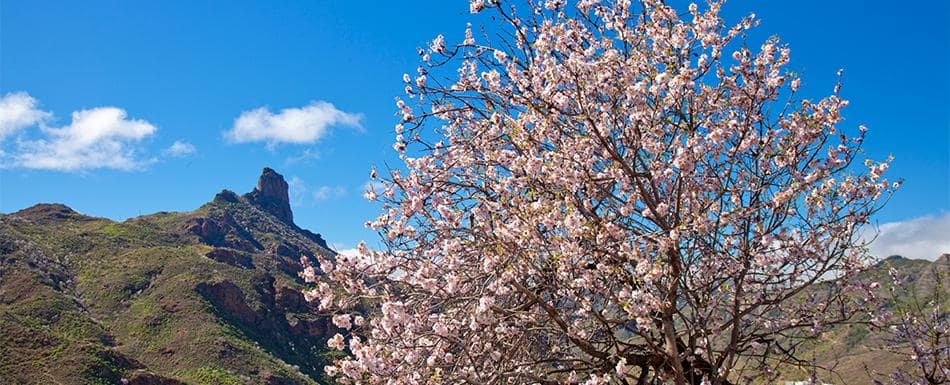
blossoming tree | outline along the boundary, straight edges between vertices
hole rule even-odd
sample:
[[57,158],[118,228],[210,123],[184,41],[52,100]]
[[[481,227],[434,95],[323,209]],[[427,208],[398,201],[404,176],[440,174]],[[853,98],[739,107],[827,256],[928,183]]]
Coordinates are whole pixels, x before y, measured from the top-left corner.
[[[919,279],[933,279],[934,285],[928,292],[918,294],[906,276],[902,277],[893,266],[888,269],[891,282],[887,287],[887,293],[881,302],[882,306],[872,316],[869,323],[873,330],[884,331],[885,339],[884,350],[904,358],[905,364],[889,375],[892,385],[933,385],[950,383],[950,298],[946,297],[946,284],[950,270],[950,257],[943,256]],[[908,301],[901,301],[898,291],[910,292],[904,295],[910,297]]]
[[422,50],[418,74],[405,76],[407,97],[396,101],[402,118],[394,146],[406,164],[381,178],[385,191],[367,191],[367,198],[383,202],[382,215],[367,224],[381,233],[386,247],[378,251],[361,246],[361,256],[341,256],[307,268],[304,277],[317,284],[307,296],[335,315],[333,322],[343,331],[328,344],[347,353],[325,371],[342,383],[381,384],[608,384],[735,384],[776,377],[779,367],[822,365],[798,354],[802,345],[831,325],[849,320],[861,305],[848,294],[863,289],[848,279],[867,262],[858,231],[896,187],[882,176],[889,165],[860,158],[865,128],[845,130],[840,110],[848,103],[835,92],[817,101],[798,97],[799,78],[785,69],[790,52],[773,37],[754,50],[743,43],[744,31],[756,25],[753,15],[729,26],[720,18],[718,1],[678,11],[657,0],[583,0],[575,4],[552,0],[508,4],[494,0],[472,0],[471,11],[490,23],[477,35],[469,26],[461,43],[449,44],[441,35]]

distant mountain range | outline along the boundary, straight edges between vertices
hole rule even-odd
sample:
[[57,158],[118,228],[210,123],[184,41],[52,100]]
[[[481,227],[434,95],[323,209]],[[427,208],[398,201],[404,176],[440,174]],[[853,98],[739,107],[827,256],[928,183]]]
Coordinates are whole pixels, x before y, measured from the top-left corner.
[[[298,276],[300,256],[334,256],[321,236],[294,225],[284,177],[265,167],[255,190],[241,196],[225,189],[210,202],[191,212],[161,212],[120,222],[83,215],[61,204],[40,204],[15,213],[0,216],[0,384],[44,384],[217,385],[256,384],[279,385],[327,383],[320,370],[333,356],[325,349],[327,336],[337,332],[327,319],[317,317],[301,293],[305,286]],[[835,331],[813,350],[817,357],[840,360],[837,370],[847,382],[831,379],[835,383],[868,383],[866,363],[887,371],[900,362],[890,353],[880,351],[881,337],[859,326]],[[885,266],[894,266],[914,290],[924,291],[934,286],[931,270],[950,266],[950,255],[933,262],[892,257],[867,274],[874,279],[887,279]]]
[[[891,348],[904,353],[901,354],[884,350],[886,334],[856,322],[857,324],[842,326],[825,333],[817,344],[802,355],[808,358],[814,357],[817,362],[834,370],[820,373],[822,383],[841,384],[872,384],[874,379],[888,383],[887,376],[899,367],[913,371],[908,365],[908,356],[912,353],[907,346],[894,346]],[[885,305],[891,312],[898,306],[902,309],[912,308],[917,305],[925,306],[937,289],[941,290],[942,303],[937,304],[947,313],[950,309],[950,254],[943,254],[933,261],[909,259],[896,255],[885,258],[864,273],[864,279],[880,283],[879,295],[886,300]],[[887,291],[893,285],[893,280],[887,271],[892,268],[897,272],[896,276],[899,282],[892,297]],[[796,377],[792,375],[792,379],[801,380],[808,379],[807,374],[801,373]],[[942,288],[937,285],[938,279],[942,280]]]

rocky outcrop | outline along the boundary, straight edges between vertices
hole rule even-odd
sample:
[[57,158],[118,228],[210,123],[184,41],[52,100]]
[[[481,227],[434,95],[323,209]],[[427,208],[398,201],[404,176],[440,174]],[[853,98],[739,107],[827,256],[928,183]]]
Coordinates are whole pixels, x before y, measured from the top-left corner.
[[238,326],[262,336],[268,341],[282,341],[286,346],[291,341],[296,341],[297,345],[318,343],[314,338],[324,337],[338,331],[326,318],[313,316],[314,309],[304,298],[302,293],[290,287],[277,287],[272,276],[265,274],[257,278],[254,283],[255,298],[260,301],[258,307],[252,308],[246,301],[246,295],[237,285],[227,280],[215,283],[203,283],[195,289],[212,304],[220,315],[236,321]]
[[295,334],[315,337],[328,336],[336,333],[338,329],[333,326],[327,318],[305,318],[303,319],[295,319],[290,321],[290,325],[291,329]]
[[202,283],[197,287],[197,291],[216,307],[223,315],[249,325],[257,324],[261,320],[261,316],[246,303],[244,294],[240,288],[232,282],[226,280],[215,283]]
[[293,215],[290,207],[289,200],[288,183],[284,180],[283,176],[272,169],[265,167],[258,181],[257,187],[245,196],[250,202],[260,207],[265,211],[273,215],[282,221],[288,224],[293,224]]
[[215,202],[220,202],[239,203],[240,199],[238,195],[232,191],[225,189],[220,192],[216,194],[213,200]]
[[36,275],[30,278],[59,292],[63,292],[71,279],[68,269],[63,263],[47,253],[37,244],[33,242],[18,240],[0,230],[0,304],[10,303],[24,297],[27,293],[19,292],[24,286],[14,284],[4,289],[3,284],[12,282],[4,282],[3,278],[10,280],[10,276],[4,277],[5,270],[9,270],[13,266],[19,264],[25,265]]
[[289,320],[285,315],[292,313],[299,315],[308,314],[314,310],[299,291],[288,287],[276,287],[274,278],[266,273],[258,277],[253,284],[256,297],[260,302],[260,306],[253,308],[246,302],[246,295],[238,285],[226,280],[215,283],[202,283],[195,289],[216,308],[220,315],[238,321],[241,326],[253,330],[257,333],[269,336],[271,340],[291,340],[287,337],[296,336],[318,337],[326,335],[334,327],[324,318],[312,318],[306,317]]
[[[214,283],[202,283],[196,287],[196,291],[212,305],[216,314],[254,340],[264,349],[277,355],[287,362],[299,366],[312,374],[322,366],[313,366],[313,352],[323,348],[327,337],[339,331],[327,318],[313,314],[314,310],[299,291],[286,286],[280,286],[271,274],[262,274],[255,277],[244,290],[232,281],[224,280]],[[297,384],[292,381],[278,383]]]
[[292,312],[304,312],[309,310],[309,304],[302,293],[296,290],[286,287],[282,287],[277,290],[276,297],[276,303],[282,310]]
[[223,263],[245,269],[253,269],[254,265],[251,256],[244,252],[228,248],[216,248],[205,254],[205,257]]
[[198,236],[203,243],[213,246],[227,247],[248,252],[253,252],[263,248],[243,227],[238,224],[230,214],[225,212],[211,216],[194,218],[188,221],[185,225],[185,230]]
[[[181,232],[196,234],[206,245],[224,248],[229,248],[249,253],[257,253],[263,250],[270,258],[266,258],[268,265],[272,262],[281,270],[295,277],[301,269],[299,261],[301,257],[312,257],[316,255],[330,257],[334,255],[321,235],[301,228],[292,222],[293,216],[288,199],[287,183],[281,175],[269,168],[264,168],[256,187],[250,192],[240,196],[229,190],[223,190],[214,197],[213,201],[203,207],[201,211],[204,215],[191,218]],[[231,263],[223,259],[223,263]]]
[[285,243],[277,243],[269,246],[266,251],[268,257],[275,262],[278,269],[294,276],[298,275],[303,269],[303,267],[300,262],[300,258],[307,255],[302,253],[300,249]]

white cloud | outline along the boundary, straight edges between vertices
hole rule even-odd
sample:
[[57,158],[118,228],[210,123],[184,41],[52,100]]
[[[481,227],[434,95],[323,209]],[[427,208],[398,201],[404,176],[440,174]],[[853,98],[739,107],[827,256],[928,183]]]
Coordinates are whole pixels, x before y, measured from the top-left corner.
[[933,260],[942,254],[950,252],[950,212],[937,216],[924,216],[905,221],[886,223],[878,226],[876,234],[872,228],[871,235],[877,235],[870,247],[872,256],[883,258],[893,255],[899,255],[913,259],[924,259]]
[[[116,107],[100,107],[72,112],[70,124],[62,127],[51,127],[46,124],[53,118],[52,113],[40,110],[38,101],[24,91],[5,94],[0,100],[0,140],[28,127],[38,126],[39,135],[18,136],[13,150],[0,149],[1,167],[16,167],[65,171],[76,171],[99,168],[109,168],[125,170],[137,169],[154,160],[142,160],[136,155],[139,142],[155,133],[156,127],[147,121],[127,118],[126,111]],[[188,149],[180,146],[178,152]]]
[[46,121],[52,117],[51,113],[38,109],[38,101],[34,98],[25,92],[17,92],[13,93],[8,93],[0,99],[0,140],[24,128]]
[[343,197],[346,193],[346,189],[341,186],[320,186],[314,191],[313,196],[316,201],[323,201],[328,200],[334,198],[338,198]]
[[348,248],[346,249],[341,249],[335,250],[338,254],[342,255],[358,257],[361,257],[361,255],[358,250],[359,249],[353,248]]
[[262,107],[244,112],[236,119],[232,128],[224,134],[226,139],[236,143],[255,142],[266,142],[271,145],[282,143],[314,143],[323,137],[327,133],[329,126],[340,125],[360,128],[361,114],[349,113],[339,110],[330,103],[322,101],[315,101],[303,107],[282,109],[276,114],[272,112],[266,107]]
[[13,154],[13,165],[26,168],[71,171],[100,168],[108,168],[124,170],[139,169],[151,160],[141,160],[136,156],[137,143],[155,133],[156,127],[147,121],[136,119],[127,119],[126,111],[116,107],[101,107],[72,112],[72,121],[69,125],[59,128],[41,127],[46,138],[37,140],[17,141],[17,152]]
[[[373,261],[373,256],[363,256],[356,247],[351,248],[347,248],[342,245],[337,244],[330,245],[336,253],[340,255],[346,256],[355,257],[359,259],[364,259],[368,258],[369,261]],[[374,251],[370,248],[369,249],[370,251]]]
[[163,154],[168,157],[184,157],[192,155],[196,153],[196,147],[190,143],[181,141],[175,141],[174,143],[163,151]]

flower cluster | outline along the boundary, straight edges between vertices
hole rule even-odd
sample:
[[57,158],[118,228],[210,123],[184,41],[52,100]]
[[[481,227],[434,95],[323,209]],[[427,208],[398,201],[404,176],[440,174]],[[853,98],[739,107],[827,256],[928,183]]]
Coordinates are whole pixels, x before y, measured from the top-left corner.
[[[385,192],[368,191],[366,197],[382,202],[382,214],[366,224],[382,234],[386,248],[321,262],[322,275],[309,271],[305,276],[318,284],[308,297],[339,313],[332,322],[348,332],[330,339],[330,346],[349,353],[326,370],[341,383],[396,384],[625,383],[638,381],[723,384],[775,375],[775,365],[794,359],[795,344],[848,317],[859,306],[850,300],[848,280],[867,263],[857,232],[896,187],[884,176],[888,163],[858,161],[865,130],[852,133],[840,124],[846,102],[836,93],[819,100],[798,99],[799,79],[786,70],[790,50],[773,37],[754,50],[737,42],[744,31],[758,24],[752,15],[731,26],[723,22],[718,1],[679,12],[658,0],[581,1],[574,6],[562,1],[527,2],[525,10],[498,1],[472,0],[472,12],[493,11],[507,41],[477,40],[468,28],[464,42],[452,47],[441,34],[422,51],[417,77],[405,76],[407,96],[396,103],[401,117],[394,146],[406,164],[383,180]],[[805,291],[818,282],[831,282],[834,290]],[[351,321],[357,313],[366,317],[361,326]]]

